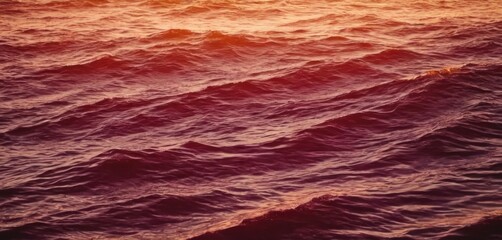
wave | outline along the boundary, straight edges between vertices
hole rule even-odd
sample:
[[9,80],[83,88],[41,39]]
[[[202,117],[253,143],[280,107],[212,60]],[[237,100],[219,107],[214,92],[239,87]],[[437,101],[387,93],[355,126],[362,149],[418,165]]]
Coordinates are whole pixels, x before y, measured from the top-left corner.
[[[53,65],[19,78],[23,79],[32,76],[41,76],[61,78],[62,74],[65,78],[79,76],[83,74],[95,74],[132,77],[152,74],[173,73],[198,67],[203,63],[210,61],[219,61],[224,58],[241,58],[257,52],[261,48],[269,48],[282,45],[270,38],[257,37],[249,35],[239,35],[227,34],[217,31],[211,31],[204,33],[198,33],[183,29],[171,29],[150,36],[146,38],[124,39],[113,42],[94,42],[95,45],[105,48],[115,48],[119,49],[125,44],[132,41],[140,45],[151,44],[155,45],[129,51],[122,51],[112,54],[88,53],[93,57],[83,60],[79,63],[65,65],[61,63],[57,65]],[[42,54],[46,55],[64,52],[70,55],[72,51],[83,51],[84,42],[78,41],[56,41],[52,42],[42,42],[17,46],[2,44],[0,48],[4,50],[5,58],[9,58],[20,54],[25,55]],[[184,47],[165,45],[164,42],[174,40],[186,42],[189,38],[197,44],[188,44]]]
[[404,61],[408,61],[420,59],[424,57],[426,57],[425,56],[419,53],[409,50],[395,49],[387,49],[375,54],[371,54],[363,57],[362,60],[374,64],[393,64],[397,62]]
[[[216,239],[220,240],[229,239],[260,239],[264,237],[276,239],[386,239],[402,238],[411,239],[429,237],[428,233],[433,232],[437,235],[444,236],[439,239],[453,239],[475,237],[482,237],[488,239],[500,237],[501,233],[496,226],[500,221],[500,215],[486,216],[475,222],[456,229],[456,219],[450,219],[450,224],[438,223],[427,223],[415,224],[414,220],[433,214],[440,214],[439,210],[419,213],[410,218],[404,217],[404,213],[387,211],[393,207],[397,207],[401,204],[409,204],[426,205],[438,200],[428,199],[418,194],[405,196],[370,196],[366,195],[354,196],[343,195],[339,196],[327,195],[314,198],[308,202],[291,209],[272,211],[256,218],[246,219],[236,226],[202,234],[190,239]],[[408,225],[408,228],[396,228],[395,225]],[[379,226],[383,223],[388,226],[384,229]],[[430,196],[440,196],[435,193],[430,192]],[[353,226],[359,226],[355,231]],[[464,196],[461,192],[458,196]],[[446,216],[444,220],[449,220]]]
[[[342,152],[357,149],[371,148],[378,139],[386,139],[390,146],[396,145],[404,149],[417,149],[412,152],[406,150],[405,155],[442,157],[478,155],[487,153],[487,137],[497,138],[497,127],[478,114],[462,117],[456,120],[454,111],[445,117],[453,118],[429,131],[422,126],[442,121],[444,112],[456,104],[463,104],[470,98],[492,93],[482,88],[493,84],[498,75],[493,73],[502,70],[497,66],[482,70],[474,70],[476,79],[485,79],[486,82],[475,82],[483,87],[465,85],[472,81],[468,66],[459,73],[451,73],[448,79],[437,79],[428,75],[411,80],[390,82],[385,84],[336,96],[328,101],[329,104],[351,102],[362,97],[383,102],[369,110],[361,107],[342,105],[333,107],[339,111],[344,108],[353,109],[352,113],[327,120],[321,123],[271,141],[255,145],[238,145],[226,147],[213,146],[191,141],[169,151],[144,150],[140,151],[111,150],[97,156],[84,164],[62,169],[39,177],[46,178],[53,176],[70,176],[69,183],[59,180],[59,184],[71,186],[62,190],[68,192],[79,183],[92,187],[96,184],[112,183],[119,179],[140,180],[145,177],[150,181],[159,178],[165,181],[198,176],[221,178],[236,174],[232,168],[236,165],[246,166],[248,172],[289,168],[301,163],[318,162],[318,158],[304,158],[294,157],[283,159],[281,155],[303,155],[305,151],[312,152]],[[24,134],[32,138],[36,132],[53,139],[58,137],[57,133],[50,130],[64,126],[75,135],[84,130],[81,125],[93,126],[92,122],[86,122],[84,116],[93,121],[127,110],[150,105],[160,99],[132,102],[119,99],[109,99],[65,113],[65,115],[76,114],[80,117],[65,117],[62,121],[12,130],[4,134],[11,137]],[[109,136],[119,128],[122,135],[143,131],[147,128],[168,124],[176,114],[183,116],[198,108],[204,111],[220,104],[199,97],[209,95],[208,91],[215,91],[210,89],[203,93],[198,92],[187,95],[184,103],[172,102],[168,105],[158,104],[150,111],[159,115],[151,120],[145,117],[144,112],[118,125],[107,126],[98,136]],[[199,160],[187,160],[202,157],[207,153],[213,154],[213,158],[222,153],[220,161],[226,164],[209,167],[207,162]],[[465,106],[473,109],[489,105],[489,111],[496,109],[494,103],[487,102]],[[394,157],[386,155],[377,163],[381,166],[388,166],[387,160],[392,164]],[[299,117],[300,112],[289,112],[288,115],[282,114],[281,118]],[[430,102],[444,101],[432,110],[428,109]],[[378,168],[375,162],[368,162],[374,171]],[[262,153],[255,156],[245,156],[244,153]],[[267,161],[272,155],[277,159],[273,162]],[[414,119],[413,124],[402,119]],[[359,169],[363,165],[355,165],[353,170]],[[447,96],[456,88],[455,95]],[[230,158],[224,157],[225,154],[232,154]],[[383,100],[373,99],[379,95]],[[207,169],[212,169],[212,174],[207,173]],[[387,101],[393,94],[395,99]],[[409,136],[412,131],[416,137]],[[161,110],[167,114],[162,116]],[[461,98],[456,97],[460,93]]]
[[[313,199],[295,208],[291,209],[269,212],[259,217],[245,220],[236,226],[204,234],[190,239],[260,239],[264,237],[276,239],[383,239],[405,238],[411,239],[427,237],[427,233],[431,232],[445,236],[440,239],[456,239],[460,237],[476,236],[495,237],[501,235],[495,226],[500,223],[500,216],[487,217],[473,224],[461,228],[452,233],[449,232],[454,226],[434,225],[425,223],[404,230],[391,227],[384,229],[374,222],[384,223],[388,226],[399,225],[408,225],[413,226],[413,219],[407,218],[400,214],[387,211],[390,207],[405,203],[398,200],[386,197],[364,196],[339,196],[325,195]],[[406,203],[423,201],[419,196],[414,199],[407,199]],[[358,230],[353,230],[353,226],[358,226]],[[421,217],[418,215],[413,218]]]
[[[249,173],[258,173],[263,171],[264,166],[279,168],[283,163],[269,161],[267,156],[239,156],[238,152],[254,151],[243,145],[244,149],[238,150],[239,147],[216,147],[194,142],[189,142],[177,148],[164,151],[146,149],[138,151],[133,151],[121,149],[112,149],[98,155],[89,160],[71,166],[57,167],[46,171],[37,176],[38,180],[27,182],[19,187],[32,194],[51,194],[70,193],[75,194],[92,191],[97,194],[113,186],[133,186],[142,182],[160,181],[172,183],[187,180],[194,181],[194,177],[202,179],[222,179],[234,176],[239,173],[235,171],[234,166],[239,165],[247,167]],[[204,159],[205,154],[218,157],[218,153],[222,153],[219,159]],[[235,157],[228,157],[233,151]],[[67,177],[61,178],[62,174]]]
[[81,74],[91,74],[95,72],[104,71],[115,71],[123,69],[126,70],[128,65],[127,61],[119,59],[119,58],[108,55],[109,56],[104,56],[94,60],[81,64],[70,65],[42,71],[38,74],[66,74],[70,75]]
[[500,42],[495,41],[491,40],[475,40],[470,42],[462,44],[463,45],[456,46],[451,50],[452,54],[459,55],[463,56],[467,54],[492,54],[497,55],[501,53],[500,49],[502,49],[502,43]]
[[243,35],[230,35],[217,31],[209,31],[204,37],[204,41],[203,46],[207,47],[210,49],[218,48],[237,47],[247,47],[251,48],[276,46],[277,45],[267,39],[262,39],[254,37]]
[[174,10],[173,13],[174,15],[179,16],[193,15],[200,14],[217,12],[222,11],[235,11],[239,9],[234,3],[233,1],[201,1],[197,4],[195,5],[189,4],[191,5],[186,5]]
[[73,48],[77,46],[82,44],[82,42],[72,41],[59,41],[49,42],[43,41],[45,42],[38,42],[30,44],[20,45],[22,46],[16,45],[8,45],[6,44],[0,45],[0,49],[1,49],[7,53],[17,54],[36,53],[51,53],[61,51],[62,49]]
[[[72,211],[64,211],[50,215],[37,221],[28,221],[24,224],[0,231],[0,236],[7,239],[28,238],[37,237],[48,233],[59,234],[84,231],[90,228],[104,232],[109,235],[124,234],[129,235],[137,232],[133,230],[126,230],[129,223],[129,219],[135,218],[137,213],[155,213],[144,217],[139,224],[143,229],[153,229],[161,225],[178,223],[187,221],[186,214],[196,211],[202,214],[210,214],[218,211],[221,207],[218,202],[222,199],[229,199],[234,196],[227,193],[219,191],[186,196],[162,194],[152,194],[132,199],[124,200],[119,200],[115,202],[107,202],[92,206],[82,206]],[[62,231],[59,225],[53,223],[54,219],[64,219],[69,220]],[[71,220],[69,219],[78,219],[78,223]]]
[[82,75],[101,75],[118,77],[123,76],[142,76],[146,74],[168,74],[182,71],[189,67],[193,67],[205,59],[186,50],[172,49],[164,53],[159,53],[152,51],[135,51],[126,53],[120,56],[105,55],[92,60],[77,64],[62,66],[58,66],[39,71],[34,75],[39,75],[48,76],[54,78],[61,78],[61,76],[75,78]]
[[108,0],[95,0],[75,1],[67,1],[63,0],[61,1],[49,1],[45,3],[43,3],[41,7],[54,8],[74,8],[97,7],[101,5],[110,3],[110,1]]
[[182,39],[196,35],[196,33],[186,29],[168,29],[170,30],[162,31],[163,32],[153,34],[149,39],[155,41],[162,40],[181,39]]
[[[337,238],[344,239],[370,237],[364,234],[358,235],[349,235],[341,234],[342,231],[350,229],[354,226],[359,226],[360,229],[371,230],[373,224],[371,217],[363,218],[359,214],[365,213],[365,216],[370,216],[377,213],[384,214],[362,197],[339,197],[326,195],[314,199],[293,209],[281,211],[270,212],[260,217],[252,219],[247,219],[237,226],[212,233],[208,233],[191,239],[258,239],[263,237],[267,237],[275,239],[289,239],[296,238],[301,239],[326,238]],[[326,233],[323,229],[338,229],[339,233],[334,232]],[[405,219],[396,219],[396,221]]]
[[286,26],[308,26],[312,24],[316,24],[324,22],[324,23],[331,24],[331,25],[336,24],[341,17],[340,15],[336,14],[328,14],[319,17],[301,20],[299,20],[285,24],[283,25]]
[[[95,126],[94,122],[120,112],[131,111],[130,116],[117,123],[93,131],[96,136],[106,135],[115,132],[122,134],[128,134],[144,131],[145,127],[153,128],[169,124],[177,119],[185,118],[204,111],[228,108],[227,102],[275,94],[287,91],[296,92],[302,89],[309,89],[326,86],[331,83],[336,83],[344,74],[354,76],[359,73],[367,75],[372,73],[378,74],[377,70],[370,69],[362,62],[355,61],[334,65],[329,64],[311,68],[311,70],[303,69],[287,75],[262,81],[254,80],[208,87],[200,91],[187,93],[176,97],[134,101],[123,99],[110,99],[101,101],[94,104],[75,109],[56,117],[56,122],[47,121],[39,125],[18,127],[2,134],[3,138],[26,135],[44,137],[39,139],[57,139],[65,136],[50,130],[62,127],[76,132],[72,136],[79,136],[78,132],[85,130],[82,126]],[[408,92],[408,96],[399,96],[399,101],[385,102],[378,106],[379,110],[372,115],[367,117],[364,111],[356,114],[363,116],[359,121],[354,115],[346,120],[352,124],[343,128],[349,127],[354,131],[358,123],[364,124],[364,118],[375,119],[395,119],[400,116],[414,119],[418,121],[432,116],[426,114],[431,103],[437,101],[441,101],[435,108],[434,114],[441,114],[441,106],[447,108],[454,104],[461,104],[462,98],[458,98],[445,89],[458,89],[457,94],[462,93],[461,97],[473,97],[477,94],[487,93],[487,88],[478,80],[479,88],[469,81],[475,76],[481,80],[486,79],[483,83],[496,88],[494,81],[500,69],[496,66],[481,71],[471,72],[466,67],[457,73],[451,70],[433,71],[412,81],[397,81],[374,87],[343,94],[330,100],[331,104],[335,103],[332,109],[340,109],[350,99],[358,99],[382,95],[385,101],[397,91]],[[300,111],[293,112],[279,109],[267,118],[300,116]],[[365,123],[371,127],[377,129],[389,129],[391,125],[398,126],[393,121],[386,121],[385,126],[373,125],[376,123]],[[411,91],[405,89],[411,89],[424,83],[427,88],[418,88]],[[139,112],[135,109],[146,109]],[[147,126],[140,122],[148,122]],[[438,77],[443,80],[437,82]],[[116,64],[112,59],[111,64]],[[122,131],[113,131],[117,129]]]
[[498,227],[502,222],[502,216],[493,216],[485,217],[481,219],[475,223],[462,227],[456,230],[452,233],[444,237],[440,240],[448,240],[462,238],[468,239],[472,238],[493,239],[502,238],[502,231]]

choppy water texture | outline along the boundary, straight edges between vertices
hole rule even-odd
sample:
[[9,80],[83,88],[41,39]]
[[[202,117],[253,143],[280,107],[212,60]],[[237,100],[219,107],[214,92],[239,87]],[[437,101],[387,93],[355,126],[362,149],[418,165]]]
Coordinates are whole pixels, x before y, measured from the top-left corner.
[[195,239],[199,240],[304,239],[502,239],[502,4],[501,0],[401,1],[391,0],[283,1],[79,0],[0,0],[0,239]]

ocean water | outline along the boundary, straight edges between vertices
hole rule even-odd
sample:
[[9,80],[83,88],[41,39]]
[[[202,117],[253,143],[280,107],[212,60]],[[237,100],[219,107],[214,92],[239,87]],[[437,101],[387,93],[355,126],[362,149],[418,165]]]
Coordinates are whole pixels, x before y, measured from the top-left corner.
[[502,239],[502,2],[498,0],[475,1],[465,0],[339,0],[335,1],[265,0],[131,0],[0,0],[0,239],[163,239],[232,240],[317,239]]

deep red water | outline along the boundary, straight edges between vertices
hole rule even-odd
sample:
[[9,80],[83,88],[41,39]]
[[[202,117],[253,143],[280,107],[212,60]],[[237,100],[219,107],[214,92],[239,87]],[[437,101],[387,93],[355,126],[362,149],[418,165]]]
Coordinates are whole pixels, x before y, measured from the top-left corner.
[[0,239],[161,239],[234,240],[313,239],[502,239],[502,2],[498,0],[477,1],[459,0],[386,1],[374,0],[303,1],[287,0],[274,1],[88,0],[0,0]]

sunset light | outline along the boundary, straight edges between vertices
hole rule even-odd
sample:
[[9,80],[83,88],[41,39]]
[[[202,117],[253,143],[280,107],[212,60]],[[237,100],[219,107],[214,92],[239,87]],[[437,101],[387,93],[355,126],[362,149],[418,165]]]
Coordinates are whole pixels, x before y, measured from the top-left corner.
[[473,1],[469,0],[160,0],[0,0],[0,239],[174,239],[213,240],[337,240],[502,239],[502,0]]

